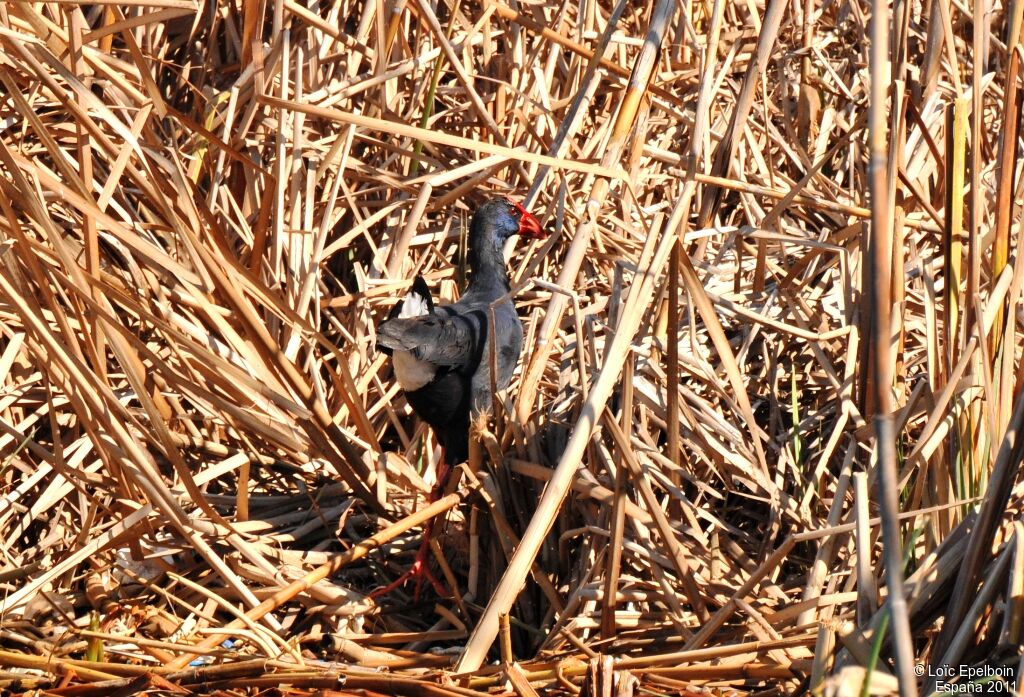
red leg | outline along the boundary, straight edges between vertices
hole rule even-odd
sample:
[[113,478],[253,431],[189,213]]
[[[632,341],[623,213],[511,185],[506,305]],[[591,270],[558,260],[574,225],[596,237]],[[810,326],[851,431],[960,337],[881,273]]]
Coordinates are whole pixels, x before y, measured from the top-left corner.
[[[402,586],[411,578],[415,578],[414,600],[418,601],[421,594],[424,579],[428,580],[436,593],[441,597],[447,597],[451,594],[437,578],[429,568],[430,544],[434,529],[434,521],[430,520],[426,525],[423,532],[423,538],[412,567],[393,582],[384,587],[371,592],[369,596],[375,599],[383,596]],[[428,503],[436,502],[440,497],[451,471],[450,466],[446,464],[444,449],[442,448],[437,480],[428,497]]]

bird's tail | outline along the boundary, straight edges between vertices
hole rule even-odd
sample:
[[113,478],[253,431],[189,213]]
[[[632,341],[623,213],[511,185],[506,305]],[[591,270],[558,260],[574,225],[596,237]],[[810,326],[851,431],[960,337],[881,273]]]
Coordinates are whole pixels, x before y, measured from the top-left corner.
[[434,307],[430,292],[422,276],[416,276],[411,289],[399,302],[394,305],[385,321],[378,326],[376,346],[378,350],[390,356],[394,350],[408,350],[403,344],[399,333],[392,331],[403,323],[393,323],[397,319],[403,319],[433,314]]
[[433,314],[434,310],[433,302],[428,288],[422,276],[417,276],[410,290],[393,308],[387,319],[416,317],[424,315]]

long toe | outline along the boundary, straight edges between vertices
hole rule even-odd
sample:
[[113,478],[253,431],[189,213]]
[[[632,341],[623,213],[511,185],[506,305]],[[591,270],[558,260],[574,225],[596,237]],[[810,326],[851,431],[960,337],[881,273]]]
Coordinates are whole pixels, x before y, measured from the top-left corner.
[[445,598],[453,595],[429,568],[430,542],[433,532],[433,523],[428,523],[414,561],[411,567],[394,581],[387,585],[371,592],[368,596],[375,600],[384,596],[403,586],[411,579],[415,579],[414,600],[419,601],[422,592],[424,580],[428,581],[439,597]]

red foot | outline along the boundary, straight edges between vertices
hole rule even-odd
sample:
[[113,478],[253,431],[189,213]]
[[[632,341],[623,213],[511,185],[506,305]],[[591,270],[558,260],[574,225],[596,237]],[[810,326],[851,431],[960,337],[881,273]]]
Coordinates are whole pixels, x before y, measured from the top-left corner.
[[[415,579],[414,600],[419,600],[423,586],[424,579],[429,581],[435,592],[442,598],[452,595],[436,577],[429,567],[430,540],[433,534],[433,521],[429,521],[424,529],[422,541],[414,562],[410,569],[393,582],[370,593],[369,597],[375,600],[405,585],[408,580]],[[438,480],[428,496],[428,502],[433,503],[439,499],[449,476],[451,468],[443,462],[443,452],[442,461],[438,467]]]
[[428,580],[436,593],[441,597],[448,597],[450,594],[443,584],[438,580],[429,567],[430,540],[433,526],[429,524],[424,532],[424,536],[414,562],[410,569],[404,573],[397,579],[391,583],[370,593],[369,597],[375,600],[390,593],[396,589],[403,586],[411,579],[415,579],[414,600],[418,601],[422,591],[424,579]]
[[376,600],[390,593],[405,584],[412,578],[416,578],[416,588],[413,594],[413,600],[420,601],[420,595],[423,591],[423,583],[424,579],[428,580],[433,588],[435,593],[442,598],[446,598],[451,595],[430,569],[427,558],[430,551],[430,537],[424,537],[419,551],[416,555],[416,560],[407,572],[402,574],[386,585],[370,594],[370,597]]

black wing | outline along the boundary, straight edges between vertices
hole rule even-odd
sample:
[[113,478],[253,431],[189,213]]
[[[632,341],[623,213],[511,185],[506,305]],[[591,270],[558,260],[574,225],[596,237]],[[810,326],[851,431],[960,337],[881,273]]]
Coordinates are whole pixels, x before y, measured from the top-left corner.
[[386,320],[377,329],[377,346],[383,349],[408,351],[417,359],[426,361],[438,366],[455,368],[461,370],[473,369],[479,361],[479,347],[482,343],[484,327],[475,313],[469,316],[460,315],[446,316],[432,315]]

